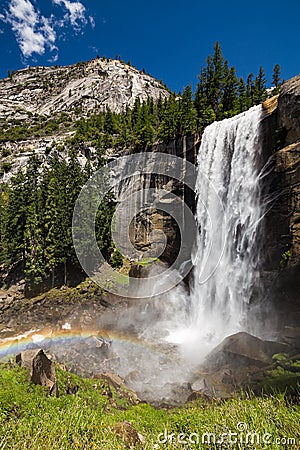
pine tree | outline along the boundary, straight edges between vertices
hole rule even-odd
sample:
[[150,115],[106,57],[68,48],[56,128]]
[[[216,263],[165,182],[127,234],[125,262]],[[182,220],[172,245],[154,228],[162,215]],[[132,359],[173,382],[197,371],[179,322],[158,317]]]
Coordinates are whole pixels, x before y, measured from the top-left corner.
[[279,64],[277,64],[274,66],[272,79],[272,83],[277,89],[280,85],[281,81],[281,68]]
[[250,104],[250,100],[247,96],[246,85],[244,79],[241,77],[238,82],[238,107],[239,111],[237,112],[241,112],[246,110],[251,106]]
[[197,129],[197,112],[194,106],[192,95],[192,90],[191,86],[187,86],[184,90],[179,104],[179,113],[178,117],[179,121],[178,128],[178,134],[183,135],[190,133],[195,133]]
[[222,117],[231,117],[239,112],[238,107],[238,88],[239,84],[236,76],[236,72],[234,67],[228,68],[227,60],[224,66],[225,70],[224,75],[224,82],[223,93],[221,101],[222,108],[223,112]]
[[3,232],[2,237],[3,257],[7,268],[11,265],[20,261],[21,261],[24,269],[26,261],[24,237],[26,224],[27,220],[28,208],[31,202],[32,188],[28,182],[26,175],[20,170],[11,181],[11,186],[6,191],[5,211],[3,213]]
[[54,171],[52,171],[47,188],[47,198],[46,200],[44,217],[45,221],[45,230],[46,234],[45,239],[45,253],[46,267],[51,273],[51,283],[53,288],[55,284],[55,270],[64,259],[64,244],[63,246],[65,230],[63,228],[62,217],[64,204],[62,200],[63,195],[62,192],[62,186],[60,186],[59,182],[55,175]]
[[266,100],[267,96],[266,87],[266,78],[264,70],[262,67],[260,67],[258,76],[255,78],[254,85],[253,94],[252,96],[254,104],[258,104],[265,100]]
[[177,134],[178,121],[179,107],[179,101],[173,93],[164,103],[162,120],[158,132],[158,136],[162,141],[166,141],[171,140],[175,138]]
[[31,204],[28,208],[27,218],[24,235],[25,250],[26,260],[24,273],[26,282],[31,286],[38,284],[42,281],[45,276],[45,267],[43,251],[44,245],[43,246],[42,234],[41,232],[37,205],[35,203],[31,203]]

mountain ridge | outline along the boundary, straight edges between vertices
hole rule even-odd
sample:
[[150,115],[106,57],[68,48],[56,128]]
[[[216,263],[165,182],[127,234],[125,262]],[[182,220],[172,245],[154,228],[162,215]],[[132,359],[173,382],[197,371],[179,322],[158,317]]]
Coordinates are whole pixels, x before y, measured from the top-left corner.
[[169,96],[169,91],[160,81],[128,64],[118,60],[111,60],[104,58],[97,58],[86,62],[80,62],[70,66],[32,67],[11,73],[8,77],[0,80],[0,120],[9,119],[22,120],[30,118],[33,114],[44,115],[49,115],[54,113],[71,112],[78,116],[83,116],[102,111],[108,108],[113,112],[120,113],[128,106],[132,108],[137,97],[142,102],[152,97],[156,102],[160,96],[163,100]]

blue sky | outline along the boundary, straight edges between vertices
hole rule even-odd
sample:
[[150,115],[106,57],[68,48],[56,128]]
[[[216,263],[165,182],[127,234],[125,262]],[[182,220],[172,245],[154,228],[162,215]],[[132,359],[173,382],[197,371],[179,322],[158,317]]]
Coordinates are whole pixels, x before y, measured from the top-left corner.
[[1,53],[0,76],[5,77],[8,71],[35,65],[66,65],[94,58],[97,54],[113,58],[117,55],[141,69],[162,80],[172,89],[178,91],[191,82],[195,88],[200,67],[205,64],[206,56],[211,53],[215,42],[220,41],[225,56],[231,64],[236,66],[239,75],[245,77],[251,72],[257,73],[260,65],[263,66],[270,81],[273,67],[276,63],[280,63],[285,80],[300,73],[300,41],[299,32],[300,0],[254,0],[250,2],[233,0],[231,1],[165,0],[146,2],[142,0],[112,1],[90,0],[2,0],[0,12],[0,39]]

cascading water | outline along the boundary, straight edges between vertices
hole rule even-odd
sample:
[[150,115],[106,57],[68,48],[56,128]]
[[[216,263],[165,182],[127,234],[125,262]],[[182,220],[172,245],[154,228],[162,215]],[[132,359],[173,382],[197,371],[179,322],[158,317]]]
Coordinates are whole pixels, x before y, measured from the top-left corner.
[[247,321],[247,309],[258,280],[260,227],[263,208],[261,204],[260,177],[262,146],[260,132],[260,123],[263,116],[262,106],[256,106],[246,112],[232,118],[214,123],[206,128],[198,155],[197,202],[196,218],[198,223],[197,247],[194,256],[194,281],[191,292],[190,303],[190,319],[186,329],[176,330],[170,337],[170,341],[180,342],[193,359],[202,357],[226,336],[242,330],[254,330]]

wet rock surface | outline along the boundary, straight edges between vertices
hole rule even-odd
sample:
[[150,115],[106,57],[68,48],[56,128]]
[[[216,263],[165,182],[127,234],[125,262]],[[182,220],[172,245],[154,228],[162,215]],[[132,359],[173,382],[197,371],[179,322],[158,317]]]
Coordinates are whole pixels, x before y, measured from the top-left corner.
[[[300,223],[300,84],[300,76],[296,76],[282,85],[278,98],[273,103],[270,114],[263,123],[264,136],[265,140],[264,144],[267,164],[266,169],[267,175],[264,181],[266,192],[265,199],[268,206],[268,211],[265,219],[261,284],[265,308],[264,315],[267,323],[269,319],[272,330],[277,330],[278,336],[287,343],[291,342],[289,328],[298,329],[300,321]],[[293,343],[299,347],[299,334],[294,330]]]

